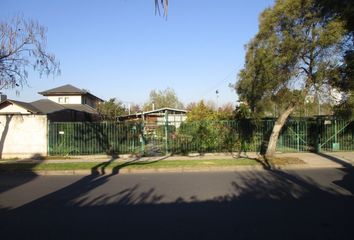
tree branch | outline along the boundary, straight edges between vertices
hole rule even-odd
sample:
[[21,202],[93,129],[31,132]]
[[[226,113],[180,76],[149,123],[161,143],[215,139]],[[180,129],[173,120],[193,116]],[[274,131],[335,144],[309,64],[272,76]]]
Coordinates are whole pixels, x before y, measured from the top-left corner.
[[28,43],[25,41],[24,42],[19,45],[19,46],[14,49],[16,50],[9,51],[9,53],[5,55],[1,56],[0,55],[0,60],[4,59],[12,55],[21,50],[22,47]]

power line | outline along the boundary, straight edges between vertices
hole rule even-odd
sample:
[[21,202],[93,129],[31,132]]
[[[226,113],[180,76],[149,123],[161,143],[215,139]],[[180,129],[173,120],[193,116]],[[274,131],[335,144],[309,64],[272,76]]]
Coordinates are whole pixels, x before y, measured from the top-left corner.
[[226,80],[227,80],[239,69],[237,68],[234,69],[225,76],[227,77],[225,77],[221,80],[219,81],[212,87],[205,91],[201,94],[203,96],[212,91],[213,91],[219,87],[222,83],[226,82]]

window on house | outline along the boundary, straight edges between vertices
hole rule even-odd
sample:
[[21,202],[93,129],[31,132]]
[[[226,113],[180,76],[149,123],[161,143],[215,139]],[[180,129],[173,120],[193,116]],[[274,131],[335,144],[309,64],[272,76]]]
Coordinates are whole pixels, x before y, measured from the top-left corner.
[[61,97],[59,97],[58,100],[59,103],[62,103],[63,102],[63,98]]
[[64,100],[65,103],[69,103],[69,97],[65,97]]

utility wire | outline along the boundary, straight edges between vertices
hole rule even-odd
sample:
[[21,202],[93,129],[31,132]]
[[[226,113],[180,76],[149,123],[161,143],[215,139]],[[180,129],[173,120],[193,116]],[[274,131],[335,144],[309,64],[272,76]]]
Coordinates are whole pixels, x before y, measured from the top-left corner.
[[221,80],[219,81],[212,87],[205,91],[201,94],[203,98],[207,93],[208,93],[215,90],[218,87],[227,80],[234,74],[235,74],[238,69],[239,68],[236,68],[234,69],[225,76],[227,77],[225,77]]

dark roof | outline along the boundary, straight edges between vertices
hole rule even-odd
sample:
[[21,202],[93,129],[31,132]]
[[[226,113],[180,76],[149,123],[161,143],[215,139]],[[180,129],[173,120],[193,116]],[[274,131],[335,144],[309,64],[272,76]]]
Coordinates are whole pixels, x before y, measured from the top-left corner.
[[66,84],[68,85],[65,85],[51,89],[40,92],[38,93],[45,96],[47,95],[54,94],[80,94],[80,95],[88,93],[87,91],[80,89],[70,84]]
[[154,110],[148,111],[141,113],[138,114],[143,114],[158,113],[164,113],[166,111],[181,113],[187,113],[187,110],[179,109],[171,108],[167,107],[163,107],[165,108],[162,108]]
[[0,105],[7,104],[5,103],[13,104],[17,105],[23,108],[32,113],[41,113],[41,111],[31,104],[29,103],[19,101],[8,99],[4,100],[4,101],[0,103]]
[[89,113],[92,114],[97,114],[97,111],[91,107],[87,105],[83,104],[59,104],[50,100],[46,99],[42,99],[31,103],[30,104],[34,106],[38,109],[43,113],[45,114],[49,114],[55,112],[65,110],[71,110]]
[[65,110],[71,110],[81,112],[85,112],[91,114],[97,114],[97,111],[93,108],[87,105],[83,104],[59,104],[50,100],[46,99],[39,100],[29,103],[8,99],[0,103],[0,106],[4,104],[14,104],[19,106],[34,114],[49,114]]
[[64,104],[66,105],[61,105],[63,106],[67,109],[78,111],[85,112],[92,114],[97,114],[98,112],[93,108],[87,105],[83,104]]
[[59,95],[88,95],[101,101],[103,101],[102,99],[92,94],[86,90],[80,89],[70,84],[67,84],[65,85],[51,89],[40,92],[37,92],[40,94],[44,96]]
[[127,115],[119,116],[119,120],[122,120],[136,118],[140,118],[144,115],[148,115],[150,114],[155,115],[153,114],[161,115],[165,113],[165,111],[168,111],[171,115],[171,113],[175,113],[180,114],[180,113],[185,114],[188,112],[187,110],[171,108],[167,107],[163,107],[165,108],[162,108],[150,111],[143,112]]
[[33,106],[40,110],[41,113],[46,114],[47,114],[63,110],[66,108],[64,106],[50,100],[46,99],[43,99],[41,100],[36,101],[29,103]]

